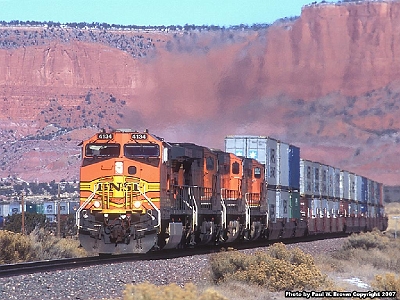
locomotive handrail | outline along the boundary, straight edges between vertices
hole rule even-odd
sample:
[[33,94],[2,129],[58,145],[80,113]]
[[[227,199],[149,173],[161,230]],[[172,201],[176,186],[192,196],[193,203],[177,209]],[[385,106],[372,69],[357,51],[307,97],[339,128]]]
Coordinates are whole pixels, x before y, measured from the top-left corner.
[[76,214],[76,223],[78,230],[80,227],[80,213],[86,205],[90,203],[93,198],[99,187],[99,184],[96,184],[92,193],[81,206],[77,209]]
[[157,212],[157,217],[158,215],[157,222],[158,224],[154,227],[160,227],[161,223],[161,213],[160,209],[157,208],[157,207],[146,194],[141,191],[139,187],[138,186],[138,190],[139,192]]
[[249,206],[247,197],[249,194],[250,193],[245,193],[245,220],[246,224],[245,225],[246,229],[250,229],[250,206]]
[[192,230],[195,231],[198,220],[198,209],[196,201],[194,194],[191,193],[191,189],[189,186],[188,190],[188,194],[189,192],[190,197],[194,197],[191,199],[193,199],[192,216]]
[[221,203],[222,209],[221,214],[222,212],[222,226],[225,228],[227,228],[227,211],[224,198],[223,194],[224,195],[223,191],[228,189],[224,188],[221,188]]

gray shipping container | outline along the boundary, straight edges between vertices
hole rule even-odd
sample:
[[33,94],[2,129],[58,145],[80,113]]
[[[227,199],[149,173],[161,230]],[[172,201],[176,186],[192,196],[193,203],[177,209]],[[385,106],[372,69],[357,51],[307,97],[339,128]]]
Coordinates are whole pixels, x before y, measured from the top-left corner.
[[56,206],[56,202],[52,201],[53,202],[45,202],[43,203],[44,213],[46,215],[53,215],[57,214]]
[[311,217],[316,218],[322,217],[322,202],[320,198],[312,198],[311,203],[311,207],[310,211],[311,213]]
[[313,186],[313,195],[318,197],[318,199],[321,195],[320,184],[320,163],[317,162],[313,162],[312,165]]
[[313,162],[312,162],[308,160],[300,159],[300,193],[302,196],[305,195],[312,195],[313,193],[313,172],[312,174],[313,166]]
[[278,165],[280,156],[278,149],[278,141],[272,138],[264,136],[242,136],[239,135],[235,136],[227,136],[225,139],[225,151],[236,155],[257,159],[260,163],[265,164],[265,177],[269,186],[275,186],[279,185],[279,173],[283,172],[281,171]]
[[352,173],[349,172],[349,190],[350,194],[349,195],[349,199],[355,201],[356,199],[356,174]]
[[319,183],[320,189],[320,193],[321,197],[328,197],[329,195],[329,166],[322,164],[320,164],[320,169],[319,173],[320,177],[320,185]]
[[276,190],[272,190],[268,189],[267,192],[267,197],[269,214],[269,218],[272,223],[275,223],[276,221],[276,209],[277,211],[276,202]]
[[[59,206],[60,208],[60,214],[65,215],[69,214],[69,202],[67,202],[61,201]],[[57,205],[56,212],[57,213],[58,211],[58,207]],[[57,201],[56,204],[58,205]]]
[[277,190],[276,193],[276,218],[279,219],[288,219],[289,217],[289,210],[290,196],[288,191],[281,190]]
[[334,198],[339,199],[340,197],[340,169],[330,166],[329,167],[329,192],[328,194],[330,198]]
[[363,183],[363,179],[362,176],[356,174],[355,177],[355,183],[356,181],[355,187],[356,191],[355,192],[355,200],[359,202],[361,202],[363,201],[362,196]]
[[281,142],[278,142],[277,144],[279,157],[278,155],[278,180],[277,185],[283,187],[289,187],[289,145]]
[[347,171],[342,171],[344,170],[340,171],[340,199],[344,199],[349,200],[350,196],[349,187],[350,178],[349,180],[349,172]]
[[18,202],[13,202],[9,204],[9,215],[18,214],[22,212],[22,207],[20,203]]

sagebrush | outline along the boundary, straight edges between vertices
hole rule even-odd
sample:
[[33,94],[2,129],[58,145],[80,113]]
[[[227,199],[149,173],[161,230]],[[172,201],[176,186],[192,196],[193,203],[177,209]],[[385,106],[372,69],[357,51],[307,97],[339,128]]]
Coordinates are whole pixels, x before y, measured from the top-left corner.
[[124,293],[124,300],[229,300],[222,296],[217,292],[211,289],[208,289],[203,292],[199,292],[194,284],[189,283],[182,288],[175,284],[171,284],[163,286],[158,286],[148,283],[135,284],[137,285],[130,284],[126,286]]
[[311,255],[306,254],[298,248],[289,251],[283,243],[276,243],[266,250],[257,252],[253,255],[247,255],[236,251],[216,254],[212,256],[210,260],[213,278],[215,282],[234,281],[240,281],[267,287],[271,291],[279,291],[299,289],[315,289],[317,288],[331,286],[331,282],[320,271],[316,266]]

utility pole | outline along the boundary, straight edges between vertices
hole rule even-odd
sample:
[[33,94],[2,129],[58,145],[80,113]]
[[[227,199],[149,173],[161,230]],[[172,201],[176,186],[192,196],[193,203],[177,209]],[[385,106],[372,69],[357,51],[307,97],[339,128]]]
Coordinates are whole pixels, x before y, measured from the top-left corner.
[[24,193],[22,190],[21,195],[21,199],[22,215],[21,228],[21,232],[24,236],[25,232],[25,217],[24,200]]

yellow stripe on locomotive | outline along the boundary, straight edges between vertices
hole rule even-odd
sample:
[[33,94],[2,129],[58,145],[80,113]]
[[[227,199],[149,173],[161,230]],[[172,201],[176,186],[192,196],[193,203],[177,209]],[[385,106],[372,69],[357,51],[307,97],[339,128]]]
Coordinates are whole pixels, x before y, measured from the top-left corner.
[[96,179],[90,182],[80,182],[81,199],[79,200],[83,201],[89,197],[94,191],[93,199],[86,208],[95,211],[100,211],[103,213],[124,213],[128,210],[144,213],[149,209],[152,209],[147,200],[151,200],[159,208],[160,196],[159,197],[160,188],[160,182],[148,182],[136,177],[116,175]]

